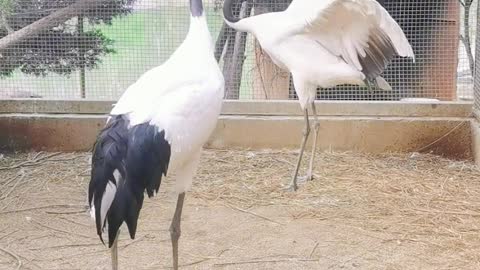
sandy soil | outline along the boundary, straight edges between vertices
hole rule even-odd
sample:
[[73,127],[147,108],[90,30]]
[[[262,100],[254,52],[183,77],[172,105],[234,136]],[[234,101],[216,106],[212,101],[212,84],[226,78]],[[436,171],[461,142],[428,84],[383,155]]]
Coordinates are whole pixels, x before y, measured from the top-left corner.
[[[206,150],[193,190],[186,195],[180,243],[181,269],[480,269],[480,171],[469,162],[452,161],[428,155],[395,155],[373,156],[350,153],[320,153],[314,181],[302,184],[296,194],[282,189],[289,181],[296,154],[290,151],[220,151]],[[89,153],[46,153],[6,154],[0,157],[0,269],[110,269],[109,252],[96,237],[94,225],[86,211],[86,189],[89,171]],[[168,229],[176,200],[170,180],[162,183],[160,196],[144,202],[136,240],[130,240],[124,228],[119,243],[120,269],[168,269],[171,265],[171,249]]]

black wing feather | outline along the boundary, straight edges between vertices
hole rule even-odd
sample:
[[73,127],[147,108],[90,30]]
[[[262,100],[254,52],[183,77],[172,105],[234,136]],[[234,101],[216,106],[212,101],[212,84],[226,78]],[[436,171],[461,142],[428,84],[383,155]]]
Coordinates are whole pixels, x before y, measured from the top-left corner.
[[382,74],[392,59],[394,59],[397,54],[394,46],[392,42],[388,36],[381,30],[373,30],[367,43],[368,47],[364,49],[366,53],[365,57],[359,56],[359,61],[362,67],[362,73],[366,76],[367,80],[372,81]]
[[[159,131],[156,126],[145,123],[130,127],[128,117],[123,115],[113,117],[99,135],[93,151],[91,180],[89,187],[89,201],[91,207],[94,203],[97,233],[102,241],[102,232],[106,225],[101,223],[100,211],[102,199],[109,181],[113,182],[117,188],[115,196],[107,214],[109,241],[109,248],[113,244],[120,226],[125,220],[132,240],[135,236],[138,218],[143,204],[145,190],[149,197],[154,196],[154,191],[158,192],[160,186],[162,175],[166,175],[171,154],[170,145],[165,137],[165,131]],[[121,179],[115,179],[114,174],[115,169],[119,171]]]

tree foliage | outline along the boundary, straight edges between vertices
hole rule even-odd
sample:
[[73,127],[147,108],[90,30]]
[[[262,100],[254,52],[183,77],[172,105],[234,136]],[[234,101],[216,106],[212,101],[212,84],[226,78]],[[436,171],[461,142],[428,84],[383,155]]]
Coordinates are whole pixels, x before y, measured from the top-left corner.
[[[67,75],[83,67],[94,68],[101,60],[102,56],[114,52],[112,47],[113,41],[107,37],[99,30],[91,26],[101,23],[111,24],[114,17],[128,14],[132,9],[133,0],[112,0],[104,2],[100,5],[79,12],[86,27],[78,27],[78,17],[71,18],[55,27],[36,33],[16,45],[1,52],[2,56],[0,63],[0,76],[10,75],[14,70],[19,69],[25,73],[39,76],[52,72],[63,75]],[[0,0],[0,39],[45,17],[62,8],[67,8],[78,0]]]

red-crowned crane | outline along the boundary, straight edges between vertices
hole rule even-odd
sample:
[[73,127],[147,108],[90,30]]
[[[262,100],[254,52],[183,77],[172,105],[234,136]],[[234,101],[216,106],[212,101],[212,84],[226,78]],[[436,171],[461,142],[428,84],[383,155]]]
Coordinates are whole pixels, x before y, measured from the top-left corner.
[[304,112],[305,125],[301,144],[301,148],[292,181],[292,189],[297,190],[297,178],[301,161],[310,130],[308,111],[310,105],[314,118],[314,139],[312,153],[306,178],[311,181],[318,132],[319,128],[314,101],[316,97],[316,90],[318,86],[325,88],[332,87],[343,84],[350,84],[370,87],[375,86],[384,90],[391,90],[391,86],[380,76],[388,64],[396,55],[414,58],[414,53],[405,35],[399,25],[379,3],[374,0],[294,0],[285,11],[268,13],[241,19],[235,17],[232,12],[232,5],[234,0],[225,0],[223,11],[225,20],[228,25],[238,31],[248,32],[255,36],[263,49],[276,65],[291,72],[294,85],[301,107]]
[[215,127],[220,113],[224,92],[224,79],[214,57],[214,46],[208,27],[201,0],[190,0],[190,8],[191,14],[189,31],[184,41],[164,64],[148,71],[129,87],[113,108],[106,125],[98,137],[93,151],[91,177],[88,196],[92,216],[95,220],[97,233],[103,243],[102,232],[108,228],[108,245],[112,253],[112,269],[118,268],[117,245],[120,226],[125,222],[131,238],[135,237],[137,223],[144,198],[144,191],[150,197],[155,196],[159,189],[162,177],[168,172],[176,174],[175,187],[178,197],[175,211],[170,228],[173,253],[173,268],[178,270],[178,242],[180,235],[180,223],[185,194],[190,187],[198,165],[202,148]]

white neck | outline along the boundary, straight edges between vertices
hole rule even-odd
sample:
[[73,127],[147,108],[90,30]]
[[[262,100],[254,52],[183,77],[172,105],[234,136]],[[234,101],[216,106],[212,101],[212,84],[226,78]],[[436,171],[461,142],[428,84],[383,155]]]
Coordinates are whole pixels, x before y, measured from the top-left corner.
[[255,18],[261,15],[256,15],[258,16],[244,18],[242,19],[237,22],[231,22],[227,20],[225,20],[226,24],[230,26],[232,28],[238,31],[243,32],[247,32],[252,33],[252,25],[256,24],[255,23]]
[[206,51],[213,54],[214,46],[213,42],[207,23],[206,18],[204,14],[197,17],[191,16],[190,21],[190,25],[188,33],[184,42],[184,44],[188,44],[188,46],[194,48],[193,52],[200,54]]

